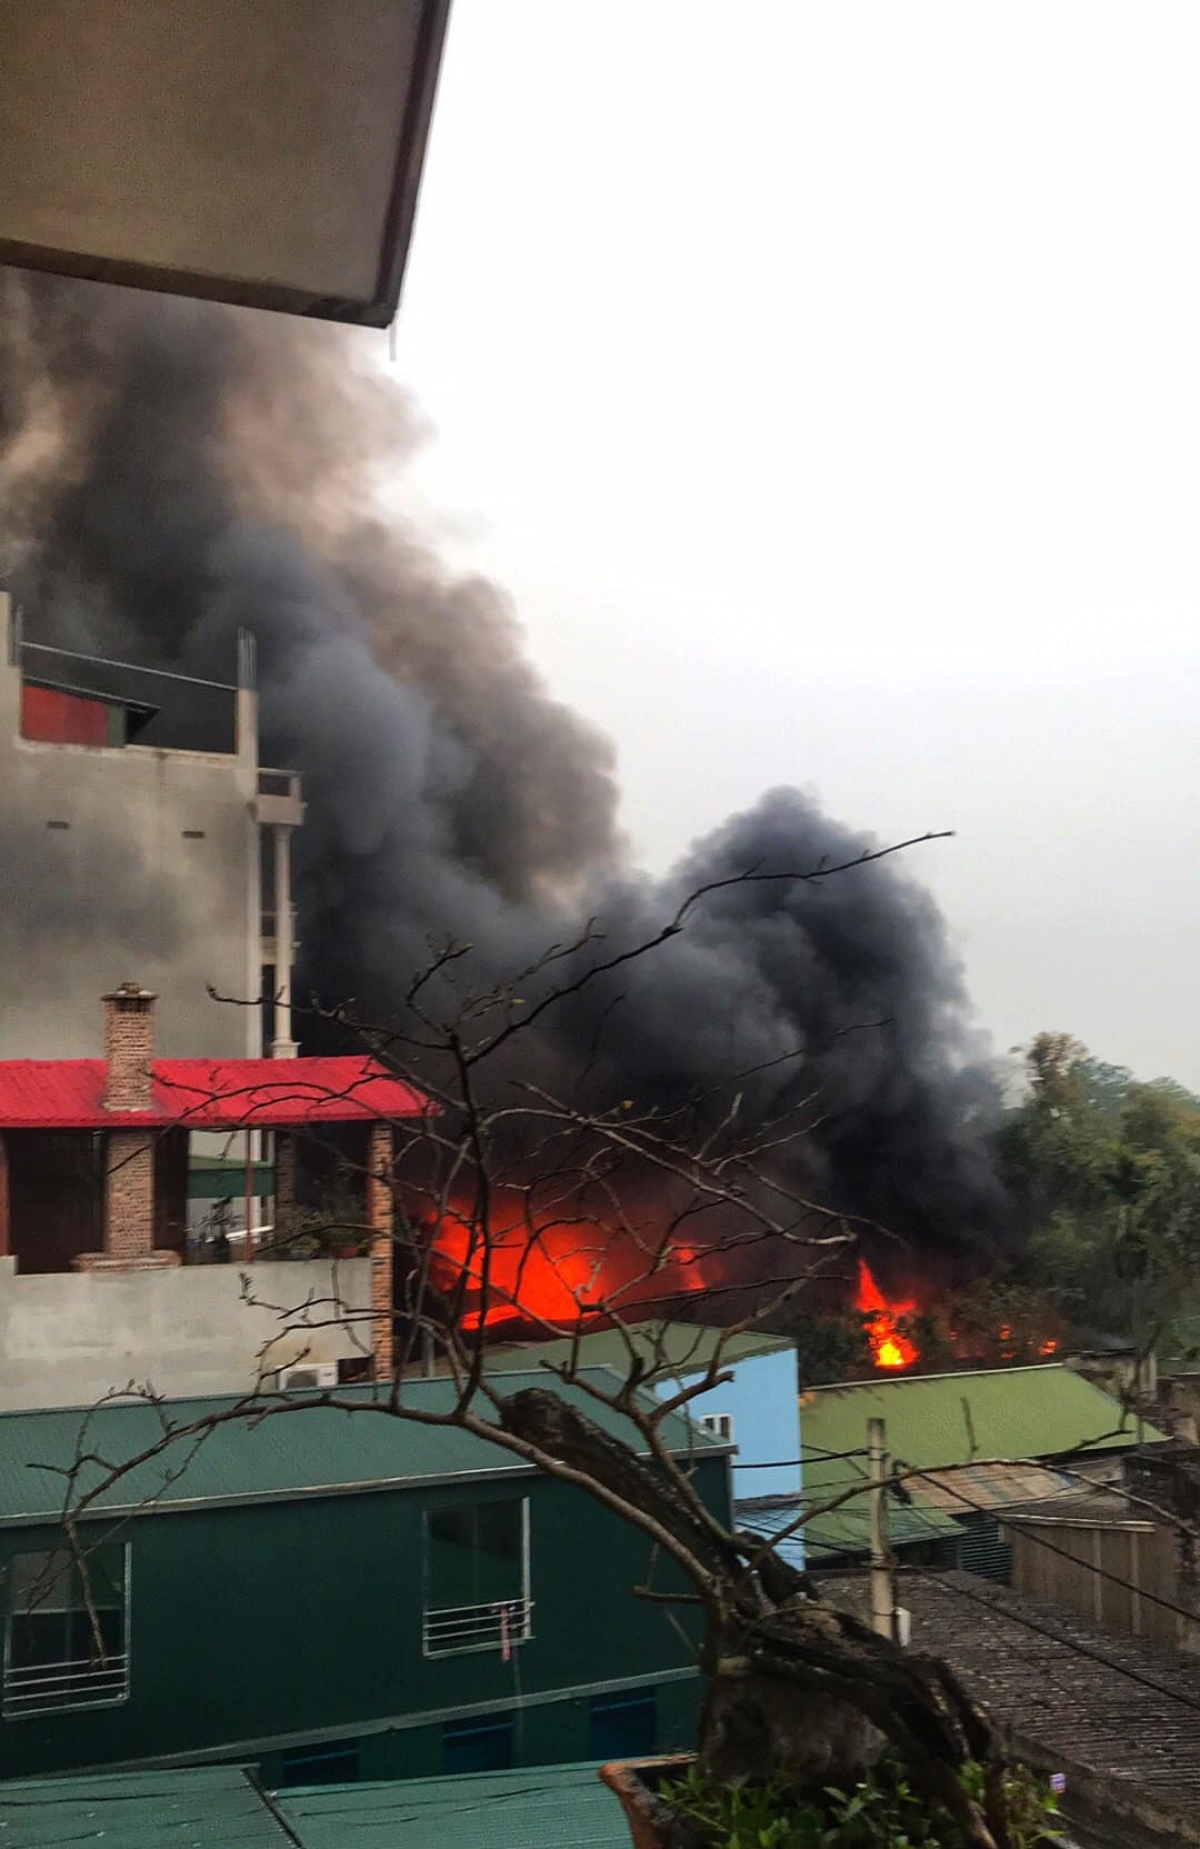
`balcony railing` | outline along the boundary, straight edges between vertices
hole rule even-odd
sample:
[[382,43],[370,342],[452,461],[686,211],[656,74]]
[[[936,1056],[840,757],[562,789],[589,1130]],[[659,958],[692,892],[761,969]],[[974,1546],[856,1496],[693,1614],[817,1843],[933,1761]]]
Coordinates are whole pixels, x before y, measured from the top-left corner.
[[100,1661],[82,1660],[22,1667],[8,1667],[5,1674],[2,1711],[5,1717],[12,1718],[65,1708],[113,1703],[126,1699],[129,1693],[129,1660],[126,1654],[114,1654]]
[[425,1612],[423,1624],[423,1649],[426,1656],[481,1650],[501,1650],[528,1641],[531,1635],[532,1602],[528,1598]]

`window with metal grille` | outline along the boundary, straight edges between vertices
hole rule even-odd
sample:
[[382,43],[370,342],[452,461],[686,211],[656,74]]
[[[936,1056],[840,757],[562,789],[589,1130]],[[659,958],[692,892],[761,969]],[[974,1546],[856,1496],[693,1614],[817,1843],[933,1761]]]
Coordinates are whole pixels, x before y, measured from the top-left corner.
[[529,1582],[528,1503],[524,1498],[434,1510],[426,1512],[426,1591],[422,1642],[426,1656],[473,1650],[499,1650],[502,1655],[529,1638],[532,1629]]
[[129,1695],[128,1612],[129,1549],[126,1545],[106,1544],[89,1550],[80,1564],[66,1551],[21,1553],[8,1562],[2,1712],[7,1719],[67,1709],[122,1703]]

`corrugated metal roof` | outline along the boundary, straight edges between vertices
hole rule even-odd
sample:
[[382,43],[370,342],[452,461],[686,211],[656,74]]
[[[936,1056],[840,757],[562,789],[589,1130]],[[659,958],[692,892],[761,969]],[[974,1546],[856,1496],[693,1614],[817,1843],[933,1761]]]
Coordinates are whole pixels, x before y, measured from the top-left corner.
[[0,1129],[22,1130],[186,1127],[198,1130],[340,1121],[368,1121],[419,1116],[432,1107],[420,1094],[364,1056],[303,1057],[285,1062],[271,1059],[219,1060],[153,1060],[151,1110],[111,1112],[104,1107],[106,1069],[104,1060],[0,1060]]
[[[809,1569],[817,1569],[828,1559],[869,1552],[868,1504],[865,1493],[852,1497],[835,1509],[812,1514],[802,1527],[804,1563]],[[789,1525],[804,1506],[817,1508],[857,1482],[866,1483],[866,1473],[848,1462],[831,1469],[814,1485],[805,1466],[806,1495],[787,1506],[738,1505],[741,1525],[770,1537]],[[928,1505],[916,1494],[907,1503],[892,1495],[888,1504],[889,1533],[893,1547],[902,1547],[959,1536],[961,1526],[954,1516]],[[787,1541],[777,1550],[794,1565],[799,1565],[798,1548],[789,1556]]]
[[284,1826],[241,1768],[225,1767],[3,1782],[0,1786],[0,1843],[11,1849],[75,1849],[90,1843],[106,1844],[107,1849],[280,1849],[292,1841]]
[[13,1781],[0,1784],[0,1842],[10,1849],[76,1849],[93,1841],[118,1849],[275,1849],[298,1842],[301,1849],[626,1849],[629,1835],[618,1800],[600,1783],[595,1764],[532,1767],[500,1773],[296,1789],[265,1796],[242,1768],[229,1767]]
[[[1139,1433],[1132,1421],[1122,1433],[1123,1410],[1115,1400],[1060,1363],[1041,1366],[891,1379],[815,1389],[801,1396],[804,1495],[811,1504],[826,1503],[865,1477],[866,1420],[873,1417],[885,1419],[887,1446],[896,1467],[930,1468],[931,1479],[908,1479],[904,1486],[910,1501],[889,1500],[889,1526],[893,1546],[902,1547],[956,1535],[976,1504],[989,1509],[1055,1493],[1071,1479],[1041,1465],[1000,1466],[970,1462],[971,1456],[1022,1459],[1094,1448],[1100,1452],[1134,1444]],[[805,1527],[809,1566],[819,1566],[822,1557],[865,1553],[869,1548],[866,1497],[857,1495],[835,1509],[813,1517]],[[1143,1437],[1152,1442],[1163,1435],[1147,1426]],[[932,1474],[956,1463],[967,1468]]]
[[781,1541],[776,1538],[791,1528],[804,1506],[800,1499],[773,1497],[768,1499],[748,1499],[734,1504],[734,1521],[739,1529],[773,1543],[778,1556],[798,1571],[803,1571],[806,1565],[803,1531],[792,1530]]
[[537,1766],[504,1772],[281,1792],[275,1800],[305,1849],[628,1849],[628,1831],[618,1800],[600,1783],[595,1765]]
[[911,1467],[936,1469],[970,1462],[973,1458],[1034,1459],[1086,1450],[1103,1450],[1162,1440],[1165,1434],[1146,1424],[1141,1429],[1112,1397],[1060,1363],[1036,1366],[879,1380],[813,1389],[801,1397],[802,1432],[813,1454],[846,1452],[865,1446],[866,1421],[874,1416],[886,1420],[888,1452]]
[[[390,1385],[337,1388],[338,1408],[321,1405],[318,1393],[265,1394],[252,1401],[227,1397],[167,1402],[162,1408],[143,1403],[0,1414],[0,1523],[57,1519],[63,1508],[68,1470],[82,1450],[106,1458],[108,1470],[90,1464],[74,1481],[74,1499],[111,1473],[112,1466],[138,1457],[162,1437],[165,1425],[176,1434],[216,1414],[223,1422],[207,1427],[195,1441],[180,1436],[153,1461],[139,1465],[97,1499],[95,1513],[216,1501],[258,1500],[316,1493],[344,1493],[383,1484],[525,1469],[513,1453],[451,1425],[427,1425],[390,1416]],[[541,1373],[489,1373],[490,1385],[503,1396],[531,1387],[552,1388],[606,1430],[641,1448],[635,1432],[625,1419],[579,1388],[560,1386]],[[449,1379],[404,1381],[399,1388],[402,1402],[428,1413],[449,1413],[456,1391]],[[665,1442],[678,1452],[723,1454],[727,1448],[673,1414],[661,1426]],[[247,1406],[259,1417],[237,1416]]]
[[1077,1480],[1072,1474],[1039,1466],[980,1463],[944,1472],[931,1472],[916,1481],[915,1488],[925,1505],[959,1515],[967,1514],[973,1508],[1000,1509],[1035,1501],[1076,1496],[1080,1493]]

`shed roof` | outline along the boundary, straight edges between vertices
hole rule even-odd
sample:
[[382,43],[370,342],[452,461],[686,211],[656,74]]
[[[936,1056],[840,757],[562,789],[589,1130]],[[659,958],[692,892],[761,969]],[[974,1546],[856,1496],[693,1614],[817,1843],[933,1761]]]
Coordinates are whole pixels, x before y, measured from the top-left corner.
[[0,1840],[22,1849],[75,1849],[80,1843],[111,1843],[114,1849],[273,1849],[285,1844],[302,1849],[623,1849],[629,1839],[621,1808],[590,1764],[527,1767],[506,1772],[262,1792],[244,1768],[224,1767],[18,1780],[0,1784]]
[[977,1459],[1030,1459],[1123,1448],[1164,1439],[1164,1433],[1135,1421],[1110,1395],[1060,1363],[1035,1366],[905,1377],[815,1388],[801,1397],[801,1412],[806,1454],[843,1453],[864,1447],[866,1421],[874,1416],[886,1420],[888,1452],[910,1467],[936,1469]]
[[106,1065],[101,1059],[0,1061],[0,1130],[82,1130],[183,1127],[198,1130],[256,1126],[290,1126],[320,1122],[346,1122],[418,1117],[431,1109],[430,1102],[370,1058],[358,1055],[276,1059],[155,1059],[151,1065],[153,1106],[148,1110],[112,1112],[105,1107]]
[[[849,1461],[813,1484],[804,1465],[804,1496],[774,1497],[738,1503],[738,1525],[771,1541],[791,1525],[806,1507],[818,1507],[861,1480],[864,1493],[807,1519],[797,1537],[777,1544],[777,1552],[797,1567],[802,1550],[805,1565],[817,1569],[823,1562],[872,1551],[867,1510],[867,1474]],[[894,1497],[888,1502],[888,1530],[894,1548],[907,1548],[925,1540],[941,1540],[961,1532],[961,1526],[947,1510],[935,1509],[916,1493],[906,1502]]]
[[720,1344],[723,1366],[762,1354],[794,1350],[794,1342],[788,1337],[750,1329],[731,1335],[726,1329],[696,1324],[648,1319],[637,1324],[585,1333],[576,1341],[570,1337],[547,1342],[494,1345],[490,1354],[503,1357],[513,1365],[554,1368],[568,1363],[574,1354],[580,1364],[611,1367],[623,1375],[628,1371],[631,1355],[646,1363],[653,1363],[654,1377],[681,1377],[707,1369]]
[[120,1849],[276,1849],[295,1841],[243,1769],[234,1766],[131,1774],[81,1775],[0,1783],[0,1840],[16,1849],[73,1849],[81,1844],[104,1843]]
[[[168,1432],[182,1433],[215,1414],[221,1422],[204,1427],[197,1443],[181,1435],[152,1461],[140,1464],[95,1500],[95,1514],[329,1495],[348,1494],[409,1483],[485,1477],[532,1470],[511,1452],[455,1426],[397,1419],[388,1412],[391,1388],[387,1385],[337,1388],[337,1405],[323,1404],[324,1394],[309,1392],[173,1401],[157,1406],[142,1401],[0,1414],[0,1525],[52,1521],[61,1516],[67,1487],[65,1474],[83,1450],[107,1459],[107,1469],[89,1464],[74,1481],[74,1500],[110,1474],[113,1466],[139,1457]],[[642,1448],[629,1422],[583,1389],[549,1382],[545,1373],[489,1374],[489,1385],[504,1397],[528,1387],[551,1387],[607,1431]],[[403,1403],[426,1414],[448,1414],[454,1405],[455,1385],[448,1379],[408,1380],[399,1387]],[[667,1445],[677,1453],[723,1456],[729,1448],[673,1414],[660,1427]],[[605,1371],[586,1370],[595,1379]]]
[[600,1782],[595,1764],[531,1767],[496,1773],[284,1791],[276,1800],[304,1849],[627,1849],[628,1830],[618,1801]]

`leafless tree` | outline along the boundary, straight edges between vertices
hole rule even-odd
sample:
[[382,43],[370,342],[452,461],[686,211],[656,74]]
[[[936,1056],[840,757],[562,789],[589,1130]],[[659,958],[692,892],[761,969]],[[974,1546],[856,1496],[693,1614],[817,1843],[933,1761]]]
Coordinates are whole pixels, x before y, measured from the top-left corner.
[[[381,1350],[379,1310],[331,1297],[276,1304],[279,1329],[304,1338],[325,1322],[358,1318],[364,1352],[391,1353],[371,1392],[280,1393],[265,1355],[257,1388],[238,1403],[183,1421],[159,1399],[160,1436],[133,1458],[102,1456],[86,1422],[64,1489],[65,1522],[78,1552],[80,1525],[129,1476],[156,1458],[180,1472],[214,1429],[230,1421],[303,1416],[315,1406],[463,1429],[585,1492],[636,1529],[682,1572],[688,1589],[677,1594],[640,1587],[641,1596],[686,1605],[702,1622],[701,1666],[707,1685],[700,1730],[700,1760],[719,1780],[777,1780],[803,1790],[854,1776],[889,1742],[905,1759],[917,1788],[953,1815],[971,1842],[989,1849],[1006,1843],[1003,1754],[987,1718],[943,1663],[899,1647],[813,1595],[813,1587],[759,1538],[720,1520],[700,1497],[688,1462],[669,1445],[663,1427],[696,1397],[729,1379],[727,1352],[736,1335],[770,1320],[843,1259],[861,1229],[796,1186],[797,1165],[780,1158],[802,1146],[822,1106],[815,1094],[747,1127],[739,1102],[753,1074],[734,1073],[718,1088],[666,1101],[597,1098],[586,1081],[589,1055],[570,1073],[543,1056],[541,1027],[555,1014],[598,994],[597,1037],[620,998],[615,979],[685,930],[707,895],[699,891],[648,941],[615,950],[593,928],[501,986],[472,991],[468,945],[434,946],[396,1021],[367,1020],[350,1004],[316,1012],[422,1093],[430,1108],[395,1122],[386,1174],[363,1162],[361,1181],[388,1194],[398,1292]],[[517,1321],[528,1336],[564,1338],[566,1359],[548,1368],[546,1386],[511,1392],[487,1364],[496,1329]],[[721,1324],[724,1331],[683,1385],[679,1357],[664,1338],[667,1316]],[[628,1361],[620,1377],[587,1370],[583,1334],[600,1325],[617,1331]],[[449,1407],[436,1413],[409,1383],[433,1364],[454,1383]],[[967,1796],[960,1774],[969,1760],[986,1768],[984,1801]],[[588,1408],[621,1415],[631,1436],[622,1442]],[[829,879],[841,868],[769,877]],[[379,1217],[366,1214],[360,1231],[370,1239]]]

